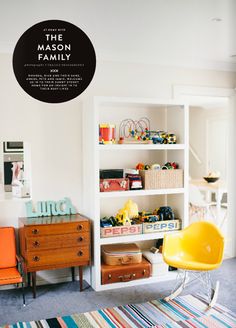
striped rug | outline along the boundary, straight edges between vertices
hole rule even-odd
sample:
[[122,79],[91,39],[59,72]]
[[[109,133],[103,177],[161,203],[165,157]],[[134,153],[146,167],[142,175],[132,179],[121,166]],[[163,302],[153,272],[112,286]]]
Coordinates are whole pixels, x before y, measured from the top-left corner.
[[226,308],[217,304],[213,309],[207,310],[207,306],[204,301],[191,295],[187,295],[175,299],[168,303],[161,299],[139,304],[132,304],[110,308],[106,308],[95,311],[67,316],[37,321],[25,322],[19,322],[13,325],[7,325],[3,328],[32,328],[67,328],[65,327],[74,328],[78,327],[85,328],[129,328],[133,327],[138,328],[145,328],[150,327],[161,328],[176,328],[180,327],[185,328],[202,328],[206,327],[217,328],[236,328],[236,315]]

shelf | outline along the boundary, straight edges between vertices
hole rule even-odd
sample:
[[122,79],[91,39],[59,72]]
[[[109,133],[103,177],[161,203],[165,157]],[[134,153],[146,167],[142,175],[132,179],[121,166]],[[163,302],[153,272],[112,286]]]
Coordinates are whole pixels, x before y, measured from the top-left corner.
[[183,144],[108,144],[104,145],[100,144],[99,143],[98,148],[100,151],[117,150],[183,150],[185,149],[185,145]]
[[[83,149],[84,162],[83,171],[85,179],[83,198],[84,214],[92,219],[94,227],[93,232],[94,248],[93,246],[94,262],[92,268],[91,285],[97,291],[108,290],[151,283],[155,283],[175,279],[176,273],[171,272],[162,277],[153,277],[126,282],[122,282],[111,284],[101,285],[101,245],[138,242],[142,244],[155,244],[155,240],[163,238],[165,234],[173,233],[177,231],[158,232],[154,233],[111,237],[105,238],[100,238],[100,216],[104,214],[110,215],[119,209],[129,199],[135,200],[141,210],[147,207],[154,208],[162,205],[171,206],[181,219],[183,228],[188,224],[188,176],[189,138],[188,124],[189,120],[188,105],[171,100],[167,101],[162,99],[140,98],[100,97],[90,97],[84,102],[83,117],[83,133],[86,145]],[[172,188],[162,189],[117,191],[111,192],[100,192],[99,169],[125,168],[132,167],[141,160],[145,163],[156,163],[177,162],[183,170],[184,187],[180,188]],[[174,144],[133,143],[115,144],[98,144],[98,127],[101,122],[111,122],[118,127],[122,121],[128,118],[138,120],[143,117],[148,117],[154,128],[161,127],[166,131],[172,131],[176,134],[178,143]]]
[[174,188],[170,189],[165,189],[145,190],[133,190],[125,191],[103,192],[99,192],[100,198],[105,198],[122,197],[141,196],[155,195],[159,195],[178,194],[182,194],[186,191],[185,190],[184,188]]
[[166,231],[153,233],[142,234],[132,235],[119,236],[115,237],[104,238],[100,238],[100,245],[114,244],[118,243],[129,242],[141,241],[152,240],[161,239],[163,238],[165,234],[173,233],[180,230],[174,230],[170,231]]
[[99,291],[108,290],[117,288],[130,287],[135,286],[152,283],[156,283],[163,282],[176,279],[177,273],[177,271],[171,271],[173,272],[169,272],[165,275],[158,277],[151,277],[143,279],[139,279],[131,281],[125,282],[113,283],[111,284],[101,285],[95,290]]

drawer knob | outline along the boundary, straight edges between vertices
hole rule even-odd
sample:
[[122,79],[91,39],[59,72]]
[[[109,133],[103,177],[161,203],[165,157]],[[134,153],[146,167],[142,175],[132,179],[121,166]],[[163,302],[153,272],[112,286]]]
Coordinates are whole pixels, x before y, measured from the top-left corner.
[[37,240],[33,242],[33,246],[35,247],[39,247],[40,246],[40,242]]
[[33,259],[33,261],[38,262],[40,259],[40,257],[38,256],[34,256]]
[[32,231],[33,235],[34,233],[35,235],[39,233],[39,229],[33,229]]
[[82,256],[83,255],[83,251],[80,250],[77,254],[78,256]]
[[81,235],[78,239],[78,242],[82,242],[84,239]]
[[81,224],[80,223],[77,227],[77,230],[81,231],[83,229],[83,225]]

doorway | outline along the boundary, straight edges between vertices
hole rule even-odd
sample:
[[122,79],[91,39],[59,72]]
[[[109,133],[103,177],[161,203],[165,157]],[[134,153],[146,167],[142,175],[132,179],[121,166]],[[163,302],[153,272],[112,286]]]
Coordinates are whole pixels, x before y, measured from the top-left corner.
[[[218,184],[225,185],[218,191],[211,192],[206,192],[205,188],[201,188],[200,192],[203,193],[207,202],[215,203],[216,224],[221,228],[225,236],[226,242],[226,257],[231,257],[236,255],[236,226],[233,217],[234,217],[233,196],[234,184],[230,176],[228,182],[229,163],[232,162],[233,150],[233,141],[230,136],[232,128],[231,120],[232,108],[230,105],[230,100],[234,94],[234,90],[229,89],[211,88],[184,86],[174,86],[173,91],[174,98],[189,103],[189,123],[190,128],[189,139],[190,143],[189,166],[189,171],[191,179],[200,179],[204,185],[203,178],[211,172],[215,175],[219,175]],[[214,187],[212,185],[205,183],[209,187]]]

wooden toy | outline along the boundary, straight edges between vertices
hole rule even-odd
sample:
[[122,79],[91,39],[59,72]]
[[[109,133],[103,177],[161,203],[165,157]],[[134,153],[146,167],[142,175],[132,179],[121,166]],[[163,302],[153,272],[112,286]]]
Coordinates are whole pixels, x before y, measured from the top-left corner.
[[102,144],[112,144],[116,142],[115,135],[115,126],[114,124],[106,123],[102,123],[104,124],[99,124],[99,143]]
[[153,142],[149,140],[150,122],[148,118],[147,117],[143,117],[138,120],[128,119],[123,120],[120,125],[119,130],[119,143],[146,143]]

